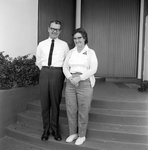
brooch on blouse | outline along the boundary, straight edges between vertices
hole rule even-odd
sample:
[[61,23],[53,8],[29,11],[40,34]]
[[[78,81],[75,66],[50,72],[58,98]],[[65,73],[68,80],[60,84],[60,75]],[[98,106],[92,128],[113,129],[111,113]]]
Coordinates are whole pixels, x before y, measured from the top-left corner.
[[82,54],[87,55],[87,52],[86,51]]

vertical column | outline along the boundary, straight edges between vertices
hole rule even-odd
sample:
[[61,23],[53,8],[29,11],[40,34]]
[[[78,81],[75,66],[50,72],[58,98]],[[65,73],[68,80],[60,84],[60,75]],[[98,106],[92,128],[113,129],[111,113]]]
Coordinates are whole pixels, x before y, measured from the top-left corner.
[[144,48],[144,61],[143,74],[143,80],[148,80],[148,41],[147,43],[148,39],[148,14],[146,17],[145,33],[145,37]]
[[143,75],[142,68],[142,51],[143,43],[142,45],[143,41],[143,30],[144,16],[144,0],[141,0],[140,15],[140,27],[139,32],[140,30],[139,35],[139,47],[138,62],[138,79],[141,79]]
[[77,28],[81,27],[81,0],[76,0],[76,21],[75,28]]

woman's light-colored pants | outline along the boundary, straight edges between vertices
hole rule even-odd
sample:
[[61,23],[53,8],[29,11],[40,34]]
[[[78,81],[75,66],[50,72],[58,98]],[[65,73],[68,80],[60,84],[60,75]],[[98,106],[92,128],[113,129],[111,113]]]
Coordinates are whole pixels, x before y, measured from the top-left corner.
[[89,112],[91,105],[92,97],[93,93],[93,89],[91,86],[90,81],[88,78],[87,80],[81,81],[79,82],[79,86],[77,87],[74,85],[68,80],[67,79],[65,92],[66,104],[67,114],[69,126],[69,133],[70,135],[78,133],[79,138],[80,137],[82,137],[86,136],[87,127],[88,123],[89,116]]

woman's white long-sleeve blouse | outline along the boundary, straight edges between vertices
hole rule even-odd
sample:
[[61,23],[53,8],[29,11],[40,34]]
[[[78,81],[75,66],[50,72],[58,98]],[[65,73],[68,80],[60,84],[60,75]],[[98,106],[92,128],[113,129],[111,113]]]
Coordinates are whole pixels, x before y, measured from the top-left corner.
[[69,52],[66,57],[63,67],[63,71],[67,79],[72,76],[72,73],[77,73],[75,72],[83,73],[80,76],[81,80],[85,80],[89,78],[91,83],[91,86],[94,87],[95,83],[95,79],[94,74],[96,73],[98,66],[98,61],[94,50],[90,49],[86,44],[84,48],[80,53],[76,50],[78,49],[75,47],[69,51]]

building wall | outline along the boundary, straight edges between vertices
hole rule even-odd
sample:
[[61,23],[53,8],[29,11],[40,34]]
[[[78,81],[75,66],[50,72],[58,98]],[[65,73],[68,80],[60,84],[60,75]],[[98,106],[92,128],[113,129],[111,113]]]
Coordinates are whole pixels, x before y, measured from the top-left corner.
[[3,51],[11,57],[15,57],[24,55],[29,54],[35,54],[37,43],[37,34],[38,14],[38,0],[0,0],[0,52]]
[[[8,54],[12,57],[17,57],[17,56],[29,54],[29,53],[34,55],[35,53],[38,40],[37,35],[38,37],[38,0],[0,0],[0,52],[3,51],[7,54]],[[144,0],[145,7],[144,8],[144,16],[145,18],[147,14],[148,16],[148,1]],[[68,32],[64,33],[64,31],[62,37],[67,37]],[[64,24],[68,26],[71,21]],[[143,50],[144,48],[144,39],[143,41]],[[72,45],[71,41],[70,40],[70,45]],[[74,26],[74,22],[72,23]],[[144,38],[145,34],[143,34]],[[72,20],[74,21],[75,18]],[[68,39],[70,39],[69,36]],[[144,59],[143,62],[144,64]]]
[[6,135],[6,133],[5,128],[10,125],[16,122],[17,118],[17,114],[21,112],[26,110],[27,108],[27,103],[31,101],[36,100],[39,98],[39,88],[37,85],[36,87],[20,88],[16,88],[9,90],[0,90],[0,138],[1,138]]

